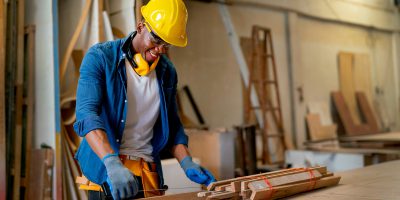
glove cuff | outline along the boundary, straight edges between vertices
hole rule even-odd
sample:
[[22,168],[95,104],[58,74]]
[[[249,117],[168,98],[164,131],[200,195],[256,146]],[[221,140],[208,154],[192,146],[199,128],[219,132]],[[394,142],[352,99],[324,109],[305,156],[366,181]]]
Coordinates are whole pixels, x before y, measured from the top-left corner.
[[119,164],[123,165],[122,164],[118,156],[119,155],[115,153],[113,154],[107,154],[107,155],[103,157],[102,161],[103,163],[107,169],[108,171],[109,166],[111,166],[117,164],[117,165]]
[[192,163],[193,163],[192,158],[191,156],[187,156],[185,157],[181,160],[180,165],[182,169],[186,170],[187,167]]

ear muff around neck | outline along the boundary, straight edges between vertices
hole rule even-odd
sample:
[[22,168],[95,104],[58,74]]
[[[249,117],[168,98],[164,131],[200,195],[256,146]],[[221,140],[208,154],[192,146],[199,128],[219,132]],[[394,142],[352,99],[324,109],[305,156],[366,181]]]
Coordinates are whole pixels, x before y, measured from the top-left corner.
[[153,62],[151,66],[149,66],[148,62],[144,59],[140,53],[136,53],[133,58],[134,62],[136,63],[136,67],[133,67],[137,74],[138,74],[141,76],[145,76],[151,72],[151,71],[155,69],[158,63],[160,57],[156,57],[158,58]]

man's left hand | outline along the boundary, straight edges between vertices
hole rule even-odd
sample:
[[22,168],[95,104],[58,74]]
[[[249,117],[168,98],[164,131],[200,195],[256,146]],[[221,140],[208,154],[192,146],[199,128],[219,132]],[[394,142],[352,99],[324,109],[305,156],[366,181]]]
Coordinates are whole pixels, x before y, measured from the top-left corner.
[[190,180],[199,184],[204,184],[207,186],[211,183],[216,181],[216,180],[212,174],[210,172],[199,165],[193,162],[191,157],[190,156],[186,156],[180,163],[180,164],[186,175]]

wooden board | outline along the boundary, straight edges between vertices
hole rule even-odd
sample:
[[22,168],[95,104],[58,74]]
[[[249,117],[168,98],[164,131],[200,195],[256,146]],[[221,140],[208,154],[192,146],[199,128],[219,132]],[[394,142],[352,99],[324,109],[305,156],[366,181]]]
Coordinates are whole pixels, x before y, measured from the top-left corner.
[[371,132],[378,133],[379,131],[378,123],[376,119],[375,115],[367,97],[364,92],[356,92],[356,97],[358,104],[360,108],[363,119],[363,123],[365,122],[369,127],[371,131]]
[[400,144],[400,132],[390,132],[388,133],[383,133],[375,134],[360,136],[345,137],[341,137],[340,140],[345,141],[360,141],[379,142],[399,142]]
[[359,114],[356,102],[353,75],[354,56],[352,53],[340,52],[339,55],[339,76],[340,90],[342,93],[349,110],[351,118],[355,125],[356,124],[360,124],[361,120],[360,122]]
[[354,88],[355,92],[364,92],[369,102],[373,102],[373,97],[372,90],[373,88],[371,82],[371,68],[370,59],[368,55],[366,54],[354,54],[353,79]]
[[[34,111],[34,100],[35,96],[34,94],[35,80],[34,82],[35,72],[34,60],[35,54],[35,26],[31,25],[25,27],[25,34],[27,34],[27,62],[27,66],[25,70],[27,70],[26,74],[28,75],[25,85],[28,91],[25,98],[26,110],[26,128],[25,130],[26,134],[25,163],[25,178],[29,183],[30,173],[30,160],[32,145],[33,135]],[[27,195],[25,192],[25,199],[29,199]]]
[[20,198],[21,169],[22,151],[23,117],[23,104],[24,66],[24,22],[25,4],[24,0],[20,0],[18,3],[18,12],[17,35],[17,67],[16,90],[16,111],[15,118],[16,122],[15,129],[14,155],[14,168],[13,191],[13,200],[19,200]]
[[311,195],[313,192],[312,193],[311,189],[315,189],[336,185],[338,184],[341,178],[340,176],[332,176],[334,177],[329,177],[319,180],[315,181],[315,183],[308,182],[304,183],[299,183],[294,185],[286,186],[282,186],[274,188],[274,191],[266,190],[267,191],[254,192],[252,193],[251,200],[276,199],[286,197],[303,192],[309,191],[307,193]]
[[63,82],[65,73],[67,69],[68,62],[71,56],[73,50],[75,46],[80,34],[82,30],[87,17],[91,6],[92,0],[86,0],[85,6],[77,26],[69,44],[65,53],[62,60],[60,67],[60,83],[62,84]]
[[332,119],[331,114],[328,103],[326,102],[309,102],[307,105],[308,111],[309,113],[318,114],[320,118],[321,125],[325,126],[326,125],[331,125],[333,124],[333,120]]
[[366,134],[371,134],[376,133],[378,132],[374,129],[370,129],[372,128],[367,124],[355,124],[351,116],[350,110],[344,99],[344,98],[341,92],[333,92],[331,93],[333,101],[333,102],[339,115],[340,120],[344,127],[346,135],[350,136]]
[[321,123],[320,119],[319,114],[308,114],[306,117],[307,124],[311,140],[314,141],[320,140],[333,139],[337,137],[336,133],[337,127],[336,125],[332,124],[333,125],[323,126]]
[[5,13],[4,2],[0,0],[0,74],[2,74],[0,77],[0,160],[3,162],[0,162],[0,200],[6,200],[6,180],[7,176],[6,175],[6,133],[5,126],[6,128],[5,109],[5,75],[4,77],[5,71],[5,29],[6,17]]
[[52,187],[52,175],[48,173],[47,169],[52,169],[54,160],[54,154],[53,150],[49,149],[36,149],[31,151],[31,156],[32,160],[30,166],[31,166],[30,170],[31,178],[28,185],[27,192],[29,199],[52,199],[51,195]]

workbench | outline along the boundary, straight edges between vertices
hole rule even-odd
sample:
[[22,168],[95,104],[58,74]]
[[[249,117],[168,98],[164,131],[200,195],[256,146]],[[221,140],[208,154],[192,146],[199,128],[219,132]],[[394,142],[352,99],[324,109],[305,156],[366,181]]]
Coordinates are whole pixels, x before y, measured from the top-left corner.
[[316,200],[336,199],[345,200],[360,200],[383,199],[387,200],[400,199],[400,175],[399,171],[400,167],[400,160],[397,160],[369,166],[353,170],[334,173],[342,177],[338,186],[326,188],[293,196],[286,199],[297,200],[309,199]]
[[[298,194],[285,199],[298,200],[310,200],[308,199],[317,200],[335,199],[346,200],[353,200],[355,199],[360,200],[383,199],[400,199],[400,174],[398,171],[400,167],[400,160],[396,160],[353,170],[334,173],[342,177],[339,183],[339,185]],[[197,197],[197,192],[193,192],[189,193],[185,193],[167,196],[147,198],[153,200],[196,200],[206,199]]]

